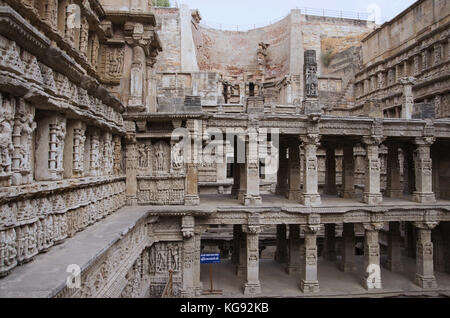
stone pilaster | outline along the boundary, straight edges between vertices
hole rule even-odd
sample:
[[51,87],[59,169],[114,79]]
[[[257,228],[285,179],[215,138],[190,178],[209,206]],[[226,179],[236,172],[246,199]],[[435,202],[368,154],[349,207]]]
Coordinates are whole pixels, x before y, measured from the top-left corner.
[[275,260],[281,263],[283,263],[287,261],[287,257],[288,253],[287,248],[287,243],[288,243],[286,235],[287,231],[286,225],[284,224],[280,224],[282,225],[277,225],[277,243],[275,255]]
[[415,177],[416,190],[413,194],[414,201],[421,203],[435,203],[435,196],[432,189],[432,160],[430,154],[430,149],[435,140],[435,139],[431,137],[429,138],[416,138],[415,142],[417,146],[416,152],[415,167]]
[[317,233],[320,229],[320,225],[314,225],[305,227],[305,240],[303,248],[304,250],[304,257],[302,260],[302,264],[300,288],[303,293],[312,293],[319,292],[320,290],[317,274],[318,255],[317,250]]
[[343,180],[343,198],[353,198],[355,194],[354,186],[355,182],[355,170],[354,153],[354,149],[353,145],[345,145],[343,150],[344,154],[343,163],[343,174],[342,172]]
[[202,122],[197,120],[193,121],[189,121],[187,125],[190,129],[191,135],[193,139],[191,142],[191,153],[188,158],[185,159],[186,163],[185,202],[185,206],[195,206],[200,204],[199,192],[198,185],[198,166],[200,163],[200,158],[202,139],[201,132]]
[[[259,234],[261,231],[260,225],[249,225],[245,228],[247,241],[246,252],[247,265],[246,276],[246,280],[244,286],[244,295],[255,295],[261,293],[261,287],[259,279]],[[251,224],[250,219],[248,224]]]
[[357,269],[355,261],[355,240],[354,223],[346,223],[343,225],[342,244],[342,257],[341,262],[339,267],[341,271],[346,272],[353,272]]
[[379,231],[383,228],[383,223],[365,223],[363,224],[365,231],[364,254],[364,267],[362,280],[362,284],[367,290],[376,289],[382,289],[380,258]]
[[[242,203],[247,206],[252,205],[258,205],[262,203],[262,200],[260,194],[259,156],[258,147],[258,134],[256,129],[250,129],[248,136],[248,140],[246,143],[246,151],[245,180],[245,187],[245,192]],[[241,174],[241,185],[243,182]]]
[[402,243],[401,241],[400,226],[400,222],[389,222],[388,245],[388,256],[386,266],[390,271],[395,272],[403,272],[403,266],[401,260],[401,247]]
[[276,194],[279,195],[285,195],[287,190],[288,170],[287,148],[286,142],[280,141],[279,162],[279,167],[277,173],[277,177]]
[[126,181],[126,189],[127,205],[137,205],[137,193],[138,189],[137,178],[138,154],[137,143],[135,134],[136,130],[134,122],[127,122],[126,125],[127,131],[127,135],[125,141],[125,149]]
[[198,287],[195,283],[195,276],[196,271],[195,267],[196,263],[195,261],[196,255],[196,242],[195,235],[194,231],[195,221],[194,217],[190,216],[184,216],[182,219],[183,252],[183,262],[182,285],[181,296],[185,298],[191,298],[195,296],[195,288]]
[[323,254],[324,258],[330,261],[335,261],[336,259],[336,251],[335,244],[336,246],[335,233],[335,224],[326,224],[325,227],[324,249]]
[[288,168],[289,172],[288,192],[287,196],[289,200],[298,201],[300,198],[300,184],[301,186],[300,177],[300,163],[299,148],[299,144],[298,140],[294,140],[289,146],[289,155]]
[[363,195],[363,202],[372,205],[376,205],[382,202],[382,195],[380,189],[380,171],[379,146],[381,143],[381,139],[374,137],[364,137],[363,140],[366,146],[367,158],[365,172],[365,187]]
[[399,157],[398,146],[394,144],[388,144],[387,167],[387,183],[386,196],[393,198],[400,198],[404,195],[401,187],[401,179]]
[[416,270],[415,283],[419,286],[425,289],[432,288],[436,288],[437,286],[436,280],[434,275],[433,254],[433,244],[431,240],[431,230],[438,224],[434,222],[415,222],[414,225],[417,229],[416,256]]
[[303,205],[310,206],[317,206],[321,204],[321,198],[318,192],[318,170],[317,149],[319,144],[320,136],[317,134],[310,134],[306,136],[301,136],[300,139],[303,143],[305,160],[303,162],[303,186],[300,201]]
[[326,159],[325,164],[326,168],[325,175],[325,184],[324,193],[328,195],[337,195],[336,180],[336,165],[335,148],[330,145],[329,144],[326,148]]
[[301,271],[300,246],[300,225],[289,225],[289,238],[288,245],[289,243],[288,263],[285,271],[289,274],[298,273]]

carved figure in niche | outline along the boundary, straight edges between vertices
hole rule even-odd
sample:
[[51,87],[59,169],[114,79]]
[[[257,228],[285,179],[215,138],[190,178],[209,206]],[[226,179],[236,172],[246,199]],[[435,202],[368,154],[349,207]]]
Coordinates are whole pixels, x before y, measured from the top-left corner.
[[62,168],[63,170],[63,157],[64,147],[65,137],[66,131],[64,123],[61,123],[58,128],[56,134],[56,142],[57,140],[56,147],[56,157],[57,169],[61,170]]
[[176,245],[170,245],[168,249],[169,250],[169,254],[171,265],[171,269],[175,271],[179,270],[179,253],[178,246]]
[[317,70],[316,66],[309,66],[307,70],[306,79],[307,96],[313,96],[313,97],[318,95],[317,86],[318,81],[317,74]]
[[162,143],[159,143],[156,147],[156,157],[155,155],[156,163],[156,171],[159,172],[163,172],[164,170],[165,161],[164,154],[164,149]]
[[12,163],[11,156],[13,149],[12,138],[13,128],[12,130],[13,114],[13,109],[14,105],[7,99],[0,95],[0,157],[1,161],[0,174],[6,174],[11,172],[11,165]]
[[183,145],[181,141],[177,142],[176,141],[173,145],[171,154],[172,156],[172,167],[174,170],[178,170],[182,169],[183,163],[183,158],[182,145]]
[[22,144],[20,150],[20,162],[19,167],[23,170],[29,170],[31,165],[31,153],[30,155],[31,150],[32,134],[36,128],[36,124],[31,113],[26,115],[21,117],[19,123],[20,128],[19,128],[22,140]]
[[148,150],[146,145],[145,144],[141,144],[138,149],[139,155],[139,167],[144,168],[148,167]]
[[121,47],[116,49],[110,49],[108,53],[109,57],[108,55],[109,68],[108,72],[110,76],[121,76],[123,71],[123,67],[124,51]]
[[165,271],[166,267],[166,255],[165,251],[163,251],[162,247],[163,247],[162,245],[158,245],[156,248],[156,270],[157,272],[161,272]]
[[70,4],[67,8],[66,32],[66,37],[70,42],[74,42],[75,36],[75,29],[79,29],[81,24],[81,13],[80,8],[78,5],[74,4]]

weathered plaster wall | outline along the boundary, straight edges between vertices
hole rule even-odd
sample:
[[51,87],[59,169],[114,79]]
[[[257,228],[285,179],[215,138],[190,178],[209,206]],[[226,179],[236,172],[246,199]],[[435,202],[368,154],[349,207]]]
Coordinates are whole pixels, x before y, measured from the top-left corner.
[[181,71],[181,29],[179,11],[177,8],[154,8],[155,13],[158,26],[158,34],[162,44],[163,50],[158,57],[155,67],[157,72],[172,72]]
[[269,26],[248,31],[249,32],[223,31],[199,26],[194,29],[193,35],[197,50],[197,55],[199,67],[201,71],[216,71],[222,73],[227,76],[239,76],[245,72],[251,72],[258,73],[257,51],[258,47],[258,43],[263,42],[271,45],[268,49],[267,62],[266,77],[274,77],[278,78],[284,76],[289,70],[290,46],[290,15],[279,22]]

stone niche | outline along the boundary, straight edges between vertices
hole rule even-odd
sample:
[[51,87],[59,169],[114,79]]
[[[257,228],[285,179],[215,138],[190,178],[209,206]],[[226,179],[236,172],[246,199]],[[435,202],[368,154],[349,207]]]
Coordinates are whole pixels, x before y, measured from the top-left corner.
[[150,249],[150,297],[154,298],[161,297],[165,287],[169,278],[169,271],[173,271],[173,281],[174,297],[178,297],[181,288],[182,272],[182,254],[183,242],[160,242],[154,244]]
[[142,205],[184,205],[185,183],[185,176],[182,149],[182,144],[179,142],[170,142],[169,139],[150,139],[139,142],[138,147],[138,169],[137,173],[138,185],[138,203]]
[[64,149],[66,130],[66,120],[62,115],[49,112],[43,112],[36,115],[37,127],[36,137],[35,168],[35,179],[38,181],[49,181],[60,180],[63,178],[64,168]]

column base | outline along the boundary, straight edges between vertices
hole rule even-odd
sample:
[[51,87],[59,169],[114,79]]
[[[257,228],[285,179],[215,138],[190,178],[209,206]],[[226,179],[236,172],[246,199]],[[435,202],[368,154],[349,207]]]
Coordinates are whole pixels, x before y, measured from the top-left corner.
[[238,193],[237,198],[239,202],[243,203],[245,199],[245,191],[241,190],[239,190]]
[[291,200],[296,201],[300,200],[301,192],[300,190],[289,190],[287,196],[288,199]]
[[260,205],[262,204],[262,200],[261,196],[245,195],[243,199],[243,204],[246,206],[256,205]]
[[261,285],[258,283],[245,283],[244,288],[244,295],[253,295],[260,294],[261,292]]
[[136,197],[132,196],[127,196],[126,201],[126,205],[129,206],[137,206],[138,204],[138,199]]
[[437,288],[437,284],[436,280],[434,276],[430,277],[425,277],[418,274],[416,274],[415,281],[415,283],[419,286],[424,289],[428,289]]
[[321,196],[318,194],[301,194],[300,197],[300,203],[306,206],[320,206],[321,204]]
[[317,281],[311,281],[301,280],[300,285],[300,290],[304,293],[316,293],[320,292],[319,282]]
[[345,273],[355,272],[357,271],[357,267],[355,263],[349,263],[345,264],[341,263],[339,265],[339,270]]
[[385,265],[388,270],[392,272],[402,272],[403,270],[403,264],[400,262],[393,262],[389,260],[387,260]]
[[362,286],[367,290],[378,289],[382,289],[382,285],[381,278],[379,277],[374,277],[374,274],[369,274],[369,276],[364,276],[362,279]]
[[424,193],[414,192],[413,195],[413,199],[415,202],[422,203],[426,203],[424,204],[431,203],[435,203],[436,201],[435,194],[433,193]]
[[185,206],[196,206],[200,205],[200,199],[198,195],[185,195]]
[[293,274],[300,273],[301,271],[301,265],[288,265],[286,268],[286,273],[290,275]]
[[371,205],[377,205],[383,202],[383,198],[382,194],[376,194],[364,193],[363,196],[363,203],[365,203]]
[[400,189],[395,189],[389,190],[388,188],[385,193],[386,196],[392,198],[402,198],[403,196],[403,191]]

